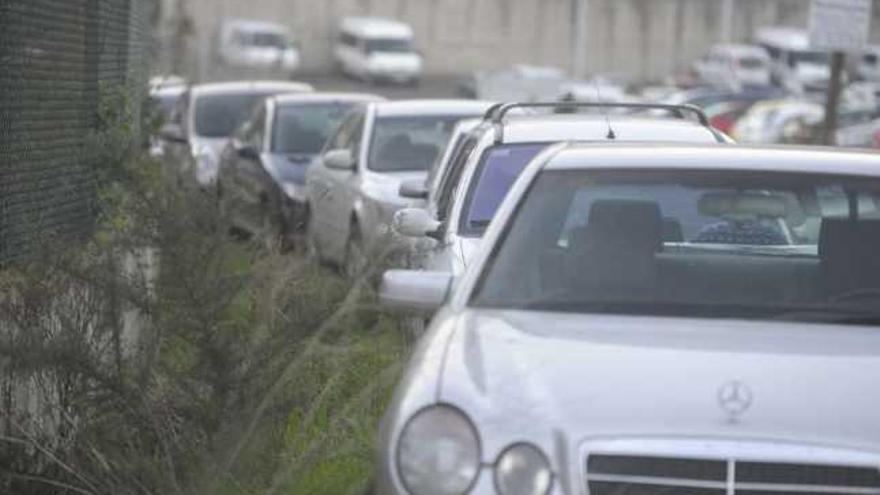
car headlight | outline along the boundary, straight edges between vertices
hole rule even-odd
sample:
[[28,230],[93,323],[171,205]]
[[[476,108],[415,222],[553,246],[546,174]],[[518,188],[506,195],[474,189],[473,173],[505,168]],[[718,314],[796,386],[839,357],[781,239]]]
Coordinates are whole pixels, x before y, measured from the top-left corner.
[[407,490],[413,494],[428,493],[442,495],[446,494],[453,495],[466,493],[476,480],[480,467],[480,448],[476,430],[468,418],[461,412],[449,406],[435,406],[422,411],[410,419],[402,432],[397,448],[397,463],[400,476]]
[[495,482],[498,492],[502,495],[546,495],[550,491],[553,480],[553,474],[548,460],[542,451],[533,445],[520,443],[511,446],[500,455],[495,466]]

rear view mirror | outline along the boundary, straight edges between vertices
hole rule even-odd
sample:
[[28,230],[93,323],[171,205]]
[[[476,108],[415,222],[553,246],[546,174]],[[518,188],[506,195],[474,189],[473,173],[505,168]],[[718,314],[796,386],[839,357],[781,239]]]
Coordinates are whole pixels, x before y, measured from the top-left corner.
[[180,125],[172,123],[166,123],[160,129],[160,137],[166,141],[176,143],[185,143],[187,140]]
[[451,273],[447,272],[416,271],[410,270],[391,270],[384,273],[380,291],[380,303],[387,308],[403,312],[426,313],[432,313],[440,308],[445,302],[451,287],[452,279]]
[[393,220],[393,227],[396,232],[403,236],[416,238],[427,237],[433,237],[440,230],[441,223],[432,217],[426,210],[418,208],[406,208],[395,213]]
[[428,191],[423,180],[414,179],[416,180],[412,180],[404,181],[401,185],[399,191],[399,195],[404,198],[413,199],[428,199]]
[[328,168],[336,170],[353,171],[355,167],[355,161],[351,151],[346,149],[335,149],[327,152],[323,158],[325,164]]

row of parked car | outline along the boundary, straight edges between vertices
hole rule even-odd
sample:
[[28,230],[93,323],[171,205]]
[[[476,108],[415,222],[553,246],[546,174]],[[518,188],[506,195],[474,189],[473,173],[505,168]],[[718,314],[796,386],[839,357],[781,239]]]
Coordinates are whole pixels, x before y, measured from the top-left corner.
[[[369,276],[380,252],[404,253],[382,277],[379,300],[389,308],[426,325],[381,425],[378,468],[372,489],[375,494],[417,494],[816,493],[866,494],[880,492],[880,428],[876,416],[880,395],[873,383],[880,367],[880,159],[875,153],[811,148],[760,148],[737,145],[696,106],[685,104],[551,102],[502,104],[461,100],[391,102],[372,95],[321,94],[300,85],[241,83],[194,86],[183,91],[163,132],[166,157],[181,177],[219,195],[231,221],[262,235],[290,234],[308,244],[321,259],[343,265],[351,277]],[[213,125],[238,118],[216,158],[203,158],[221,131]],[[186,159],[174,160],[174,146],[185,151]],[[250,98],[254,108],[242,111],[241,100]]]

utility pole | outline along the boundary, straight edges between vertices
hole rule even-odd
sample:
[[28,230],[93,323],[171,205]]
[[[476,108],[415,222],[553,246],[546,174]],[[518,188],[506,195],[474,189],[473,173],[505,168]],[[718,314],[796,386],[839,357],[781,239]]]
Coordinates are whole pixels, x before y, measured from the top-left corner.
[[570,52],[571,56],[570,65],[572,76],[576,78],[582,78],[586,76],[587,36],[587,8],[588,0],[571,0],[571,43]]
[[721,11],[721,41],[724,43],[729,43],[733,41],[733,27],[734,5],[735,0],[722,0]]
[[831,77],[828,90],[825,109],[825,121],[823,131],[823,145],[832,146],[836,144],[836,132],[838,125],[838,110],[841,91],[841,81],[845,60],[845,56],[843,52],[839,51],[832,52],[831,67]]

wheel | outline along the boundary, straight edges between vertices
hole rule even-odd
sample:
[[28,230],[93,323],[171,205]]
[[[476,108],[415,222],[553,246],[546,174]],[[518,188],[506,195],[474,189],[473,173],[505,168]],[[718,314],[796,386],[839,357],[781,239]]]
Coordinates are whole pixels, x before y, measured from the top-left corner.
[[343,272],[346,277],[353,280],[364,275],[366,271],[368,264],[366,253],[364,249],[362,236],[358,224],[353,221],[350,231],[349,237],[346,243],[345,252],[345,258],[343,266]]

